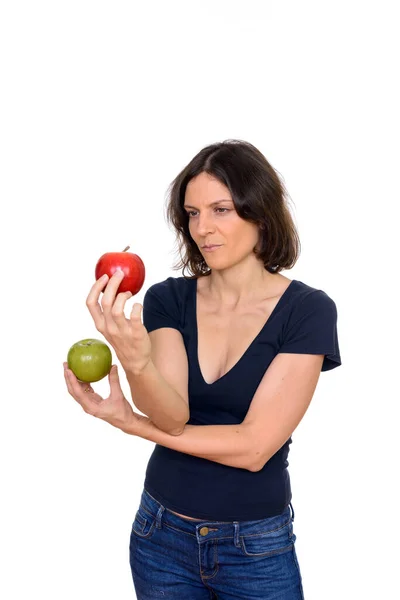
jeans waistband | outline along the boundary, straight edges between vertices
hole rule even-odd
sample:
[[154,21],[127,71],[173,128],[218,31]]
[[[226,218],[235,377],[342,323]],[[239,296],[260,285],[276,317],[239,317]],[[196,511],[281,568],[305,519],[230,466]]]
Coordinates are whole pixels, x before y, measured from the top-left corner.
[[[145,488],[142,493],[140,505],[143,511],[155,519],[155,526],[160,529],[163,523],[182,532],[196,536],[201,542],[203,536],[208,540],[215,538],[239,538],[239,533],[242,535],[248,535],[272,532],[292,523],[294,519],[294,512],[291,501],[280,515],[278,515],[260,520],[248,521],[215,521],[209,520],[193,521],[180,517],[165,507],[152,496]],[[203,535],[207,530],[207,535]]]

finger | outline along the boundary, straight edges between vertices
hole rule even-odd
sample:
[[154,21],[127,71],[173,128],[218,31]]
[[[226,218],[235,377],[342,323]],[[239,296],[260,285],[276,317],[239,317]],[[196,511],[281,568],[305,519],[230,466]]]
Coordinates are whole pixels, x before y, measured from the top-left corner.
[[109,277],[105,274],[95,282],[95,283],[92,287],[86,300],[86,305],[94,321],[96,327],[100,332],[104,327],[104,319],[103,312],[98,301],[101,292],[107,284]]
[[124,273],[121,269],[117,269],[114,273],[109,281],[105,290],[104,289],[103,297],[101,301],[101,305],[103,309],[103,313],[106,320],[111,318],[111,310],[114,304],[117,291],[124,277]]
[[121,388],[117,365],[113,365],[108,376],[109,380],[110,388],[110,395],[115,395],[113,394],[119,393],[119,395],[122,391],[122,388]]
[[85,393],[93,394],[95,393],[93,388],[90,383],[80,382],[78,380],[79,386],[80,384],[81,390]]
[[123,326],[127,320],[125,316],[124,309],[126,303],[128,299],[132,297],[132,293],[129,291],[123,292],[118,294],[115,301],[113,306],[111,312],[112,317],[119,328]]
[[68,369],[64,367],[64,375],[68,391],[71,396],[79,403],[80,403],[76,397],[75,396],[72,385],[70,374]]
[[[96,407],[96,403],[94,395],[94,391],[90,384],[79,381],[71,370],[67,368],[64,368],[64,375],[67,383],[67,387],[71,396],[81,405],[84,411],[90,414],[94,415],[94,411]],[[87,387],[88,391],[85,391]]]
[[65,362],[63,363],[64,369],[64,374],[67,370],[67,379],[69,383],[70,379],[75,378],[76,382],[85,393],[94,393],[94,389],[93,388],[89,382],[83,382],[78,379],[75,375],[72,370],[68,368],[68,364],[69,363]]
[[142,323],[141,318],[143,307],[140,303],[135,303],[132,308],[132,310],[130,316],[131,321],[135,322],[139,323],[138,322]]

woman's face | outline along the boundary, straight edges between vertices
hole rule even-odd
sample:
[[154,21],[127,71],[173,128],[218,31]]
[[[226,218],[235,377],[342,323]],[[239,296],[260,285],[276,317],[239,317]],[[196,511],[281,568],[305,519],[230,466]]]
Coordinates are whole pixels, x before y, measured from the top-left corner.
[[[213,269],[220,269],[229,267],[242,261],[251,256],[255,257],[253,250],[259,240],[259,230],[258,226],[243,219],[237,214],[231,195],[227,187],[210,175],[204,172],[189,181],[186,189],[184,207],[189,217],[189,228],[190,234],[200,250],[208,266]],[[203,247],[207,245],[218,245],[216,249],[209,251]]]

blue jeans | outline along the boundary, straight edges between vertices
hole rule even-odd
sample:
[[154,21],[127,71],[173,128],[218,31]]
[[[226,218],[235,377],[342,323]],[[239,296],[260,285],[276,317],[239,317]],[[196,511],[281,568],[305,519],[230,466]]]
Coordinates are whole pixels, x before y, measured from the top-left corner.
[[296,538],[293,529],[294,511],[290,503],[281,515],[260,520],[223,522],[215,521],[191,521],[177,516],[154,499],[147,491],[143,490],[139,507],[133,523],[130,539],[130,563],[137,600],[280,600],[304,600],[299,566],[294,545]]

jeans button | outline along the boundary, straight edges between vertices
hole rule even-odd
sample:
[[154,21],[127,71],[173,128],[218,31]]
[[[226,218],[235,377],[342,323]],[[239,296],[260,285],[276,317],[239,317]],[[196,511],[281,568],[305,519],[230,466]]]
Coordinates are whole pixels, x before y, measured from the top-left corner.
[[207,527],[202,527],[200,530],[200,535],[205,536],[209,533],[209,528]]

